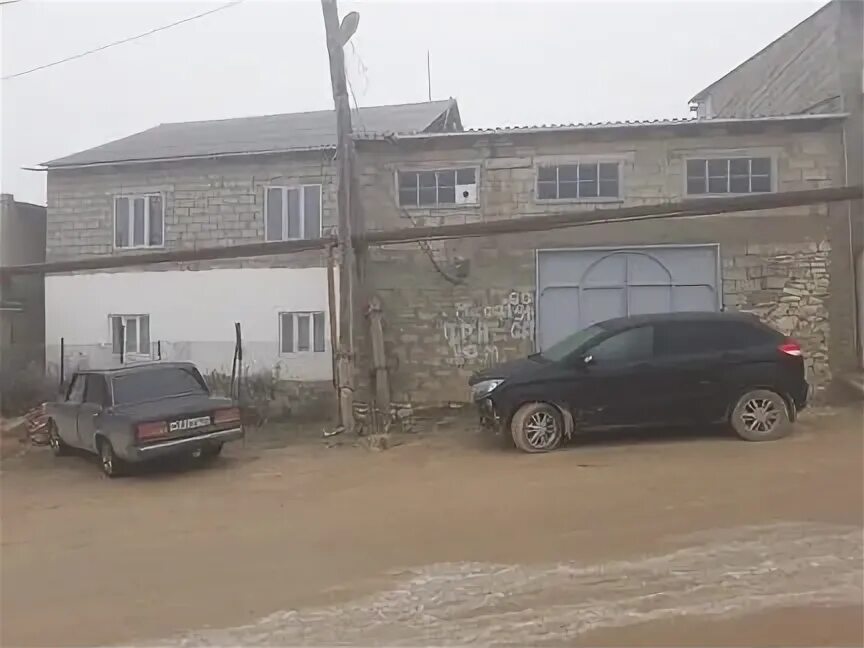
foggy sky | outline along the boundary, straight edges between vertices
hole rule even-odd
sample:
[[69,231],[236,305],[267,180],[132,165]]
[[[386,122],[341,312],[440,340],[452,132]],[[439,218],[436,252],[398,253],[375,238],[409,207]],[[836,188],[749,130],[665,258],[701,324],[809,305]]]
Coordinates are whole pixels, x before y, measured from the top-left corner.
[[[399,0],[391,2],[340,2],[341,13],[356,9],[361,15],[359,30],[346,50],[349,79],[359,106],[420,101],[427,99],[426,50],[431,51],[433,98],[457,97],[465,127],[676,117],[688,115],[687,99],[825,4],[823,0],[701,1],[513,2],[509,3]],[[246,0],[243,4],[154,35],[40,72],[2,82],[2,190],[26,201],[45,204],[45,174],[22,169],[166,122],[224,118],[333,108],[319,2]],[[3,76],[179,20],[222,4],[211,2],[92,2],[27,0],[0,8]]]

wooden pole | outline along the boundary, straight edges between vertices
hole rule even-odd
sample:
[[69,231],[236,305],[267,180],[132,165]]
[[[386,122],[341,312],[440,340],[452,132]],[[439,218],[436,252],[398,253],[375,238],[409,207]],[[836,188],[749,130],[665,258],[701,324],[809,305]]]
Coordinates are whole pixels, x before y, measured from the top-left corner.
[[350,34],[346,35],[340,28],[337,0],[321,0],[330,66],[331,84],[336,113],[337,145],[337,236],[340,260],[339,273],[339,341],[337,353],[337,380],[340,408],[340,422],[346,432],[355,432],[353,407],[354,347],[353,333],[354,327],[354,287],[356,275],[352,227],[353,215],[351,189],[353,170],[354,148],[349,99],[345,72],[343,47]]
[[[328,311],[330,342],[330,349],[332,361],[332,377],[334,388],[338,389],[337,370],[338,372],[336,351],[339,345],[339,339],[337,325],[338,319],[338,315],[336,299],[335,276],[335,253],[334,246],[331,245],[328,249],[327,270],[328,298]],[[341,410],[338,421],[341,426],[341,424]]]
[[369,306],[369,320],[375,380],[375,387],[376,409],[383,417],[385,422],[389,420],[391,401],[383,333],[383,313],[380,299],[376,296],[371,296]]

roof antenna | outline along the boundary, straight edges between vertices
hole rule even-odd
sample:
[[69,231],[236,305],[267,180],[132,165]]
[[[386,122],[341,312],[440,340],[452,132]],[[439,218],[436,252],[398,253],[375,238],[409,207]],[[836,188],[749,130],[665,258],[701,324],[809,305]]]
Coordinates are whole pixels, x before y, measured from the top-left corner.
[[428,101],[431,102],[432,100],[431,77],[431,63],[430,52],[431,51],[427,50],[427,77],[428,97]]

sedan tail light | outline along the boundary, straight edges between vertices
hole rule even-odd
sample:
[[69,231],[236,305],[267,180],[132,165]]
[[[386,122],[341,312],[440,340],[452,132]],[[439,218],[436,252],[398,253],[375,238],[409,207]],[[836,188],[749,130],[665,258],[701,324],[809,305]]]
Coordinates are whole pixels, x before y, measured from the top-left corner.
[[147,440],[166,436],[168,432],[168,427],[167,422],[163,421],[138,424],[137,429],[137,440]]
[[213,420],[214,424],[221,424],[240,421],[240,410],[236,407],[216,410],[213,415]]
[[790,356],[799,357],[803,356],[803,352],[799,343],[793,339],[787,338],[783,343],[778,346],[778,350],[782,353]]

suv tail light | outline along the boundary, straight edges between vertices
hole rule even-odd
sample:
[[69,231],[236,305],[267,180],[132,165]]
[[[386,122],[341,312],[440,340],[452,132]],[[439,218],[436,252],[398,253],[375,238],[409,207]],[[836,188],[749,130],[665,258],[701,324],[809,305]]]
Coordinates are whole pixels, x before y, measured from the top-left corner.
[[778,350],[782,353],[790,356],[799,357],[803,356],[803,352],[799,343],[793,339],[787,338],[783,343],[778,346]]
[[168,434],[168,427],[166,421],[161,421],[157,422],[143,423],[137,426],[137,440],[147,440],[164,436]]
[[240,412],[239,408],[234,407],[231,408],[216,410],[213,415],[213,420],[214,424],[222,424],[232,422],[240,422]]

